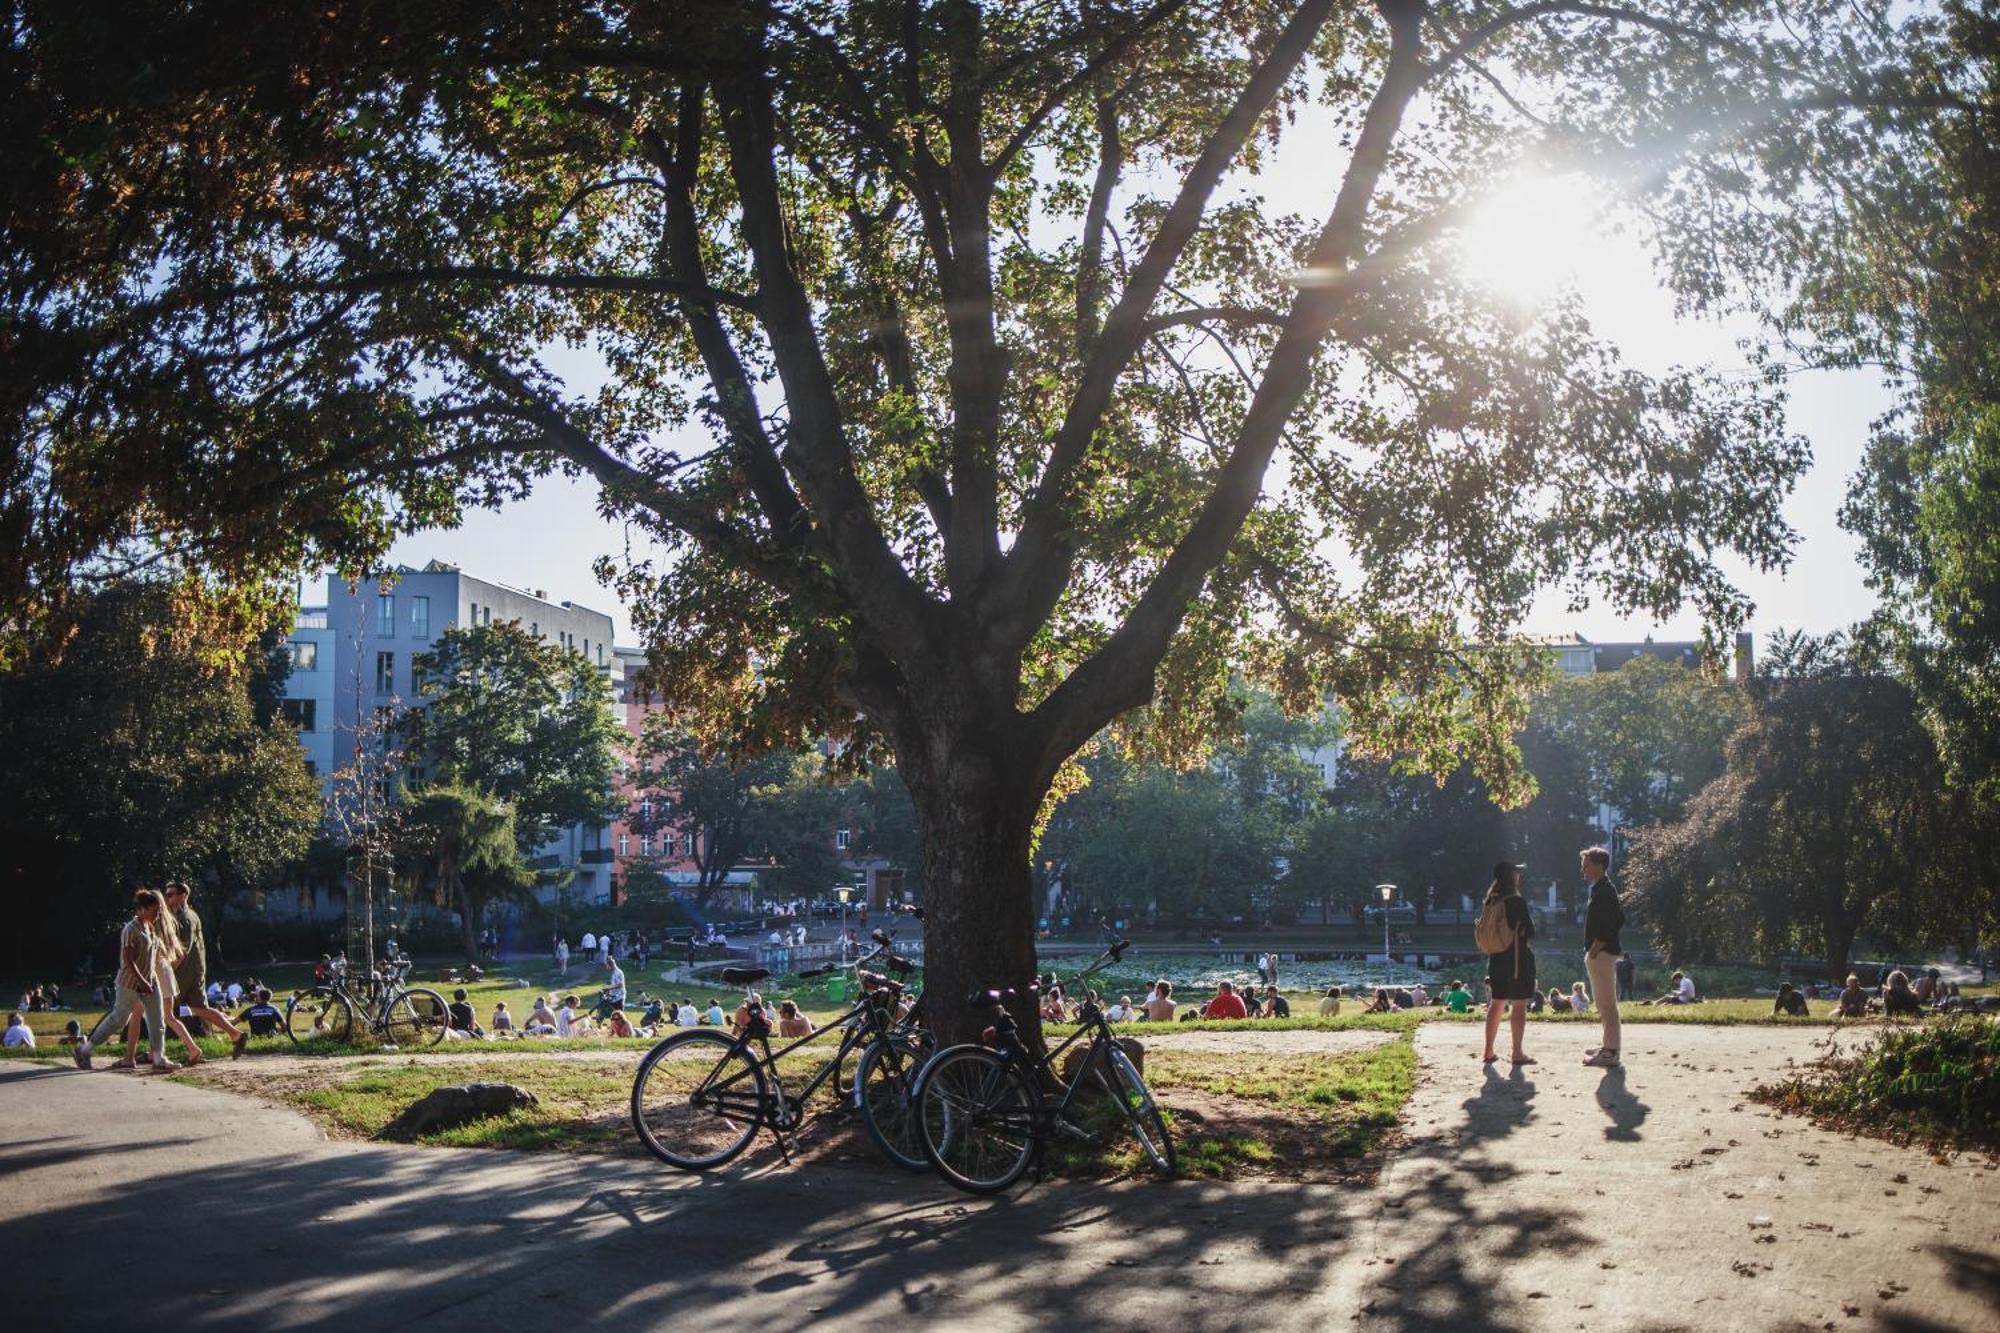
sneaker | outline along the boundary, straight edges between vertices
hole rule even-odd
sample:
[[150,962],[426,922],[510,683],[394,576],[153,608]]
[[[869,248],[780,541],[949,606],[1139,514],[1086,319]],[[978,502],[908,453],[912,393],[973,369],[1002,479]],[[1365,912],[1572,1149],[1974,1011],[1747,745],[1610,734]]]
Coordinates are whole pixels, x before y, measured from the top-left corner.
[[1605,1068],[1614,1068],[1619,1066],[1620,1060],[1617,1052],[1601,1049],[1596,1049],[1582,1062],[1587,1066]]
[[73,1050],[73,1056],[76,1066],[80,1069],[92,1069],[92,1046],[86,1037]]
[[183,1065],[168,1058],[162,1057],[152,1062],[152,1066],[155,1072],[170,1072],[182,1069]]

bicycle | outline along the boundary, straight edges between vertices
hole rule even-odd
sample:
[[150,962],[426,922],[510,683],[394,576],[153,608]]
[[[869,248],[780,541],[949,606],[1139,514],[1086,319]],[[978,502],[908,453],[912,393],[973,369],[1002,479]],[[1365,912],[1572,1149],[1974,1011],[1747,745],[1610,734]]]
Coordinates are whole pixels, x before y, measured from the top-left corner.
[[[1060,1134],[1098,1145],[1103,1137],[1085,1126],[1073,1112],[1081,1091],[1092,1084],[1116,1104],[1157,1174],[1168,1178],[1177,1173],[1177,1158],[1165,1116],[1104,1018],[1102,1008],[1085,988],[1077,1032],[1038,1059],[1022,1047],[1017,1023],[1005,1006],[1017,991],[988,990],[970,998],[971,1007],[997,1011],[985,1042],[956,1045],[937,1052],[919,1072],[913,1093],[920,1140],[926,1159],[949,1183],[974,1194],[993,1194],[1009,1188],[1033,1164],[1039,1168],[1049,1142]],[[1119,939],[1068,984],[1074,988],[1120,959],[1130,942]],[[1063,1053],[1086,1039],[1089,1046],[1066,1085],[1055,1073]]]
[[[807,1104],[821,1087],[832,1082],[837,1102],[850,1105],[879,1149],[895,1164],[913,1172],[928,1169],[911,1124],[909,1090],[929,1045],[914,1008],[907,1017],[898,1017],[905,982],[861,967],[881,957],[886,970],[906,979],[916,965],[890,952],[891,937],[878,930],[872,934],[879,947],[853,964],[863,992],[850,1009],[824,1027],[772,1050],[770,1025],[752,987],[771,976],[767,968],[728,968],[720,974],[725,984],[745,987],[748,1022],[734,1035],[711,1028],[685,1029],[658,1042],[641,1061],[632,1090],[631,1119],[640,1141],[659,1159],[682,1170],[702,1171],[725,1165],[746,1149],[760,1128],[770,1129],[786,1162],[792,1160],[788,1141],[808,1120]],[[786,1056],[831,1034],[839,1034],[837,1049],[795,1092],[789,1089],[778,1065]],[[844,969],[831,965],[797,973],[802,978],[827,975]],[[859,1052],[851,1078],[844,1077],[846,1061]]]
[[442,994],[429,988],[402,985],[414,963],[408,959],[396,959],[380,969],[372,969],[365,979],[353,979],[344,957],[333,962],[327,982],[293,994],[285,1006],[285,1032],[296,1043],[322,1037],[343,1043],[352,1039],[357,1014],[363,1017],[370,1031],[392,1048],[434,1045],[442,1041],[449,1026],[449,1008]]

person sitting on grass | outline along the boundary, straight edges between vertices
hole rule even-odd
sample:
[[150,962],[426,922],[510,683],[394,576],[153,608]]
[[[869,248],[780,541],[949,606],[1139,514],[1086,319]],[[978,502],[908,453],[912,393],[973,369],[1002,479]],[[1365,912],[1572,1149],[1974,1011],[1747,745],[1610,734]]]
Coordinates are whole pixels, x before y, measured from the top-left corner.
[[467,991],[462,987],[454,990],[452,1003],[448,1006],[449,1025],[452,1032],[467,1038],[483,1038],[486,1032],[477,1024],[475,1012],[467,999]]
[[1275,1019],[1289,1019],[1291,1015],[1289,1003],[1275,985],[1266,987],[1260,1017]]
[[1773,1016],[1788,1016],[1809,1017],[1809,1011],[1805,997],[1789,982],[1783,982],[1780,987],[1774,1002]]
[[797,1039],[812,1035],[815,1030],[811,1020],[802,1014],[793,1000],[785,1000],[779,1005],[778,1035],[784,1039]]
[[1865,1018],[1868,1012],[1868,996],[1861,986],[1857,974],[1849,974],[1838,997],[1835,1015],[1836,1019],[1852,1018],[1856,1019]]
[[1570,995],[1570,1005],[1571,1011],[1580,1014],[1589,1012],[1591,1008],[1590,998],[1584,982],[1579,980],[1573,983]]
[[729,1020],[718,1000],[712,1000],[710,1005],[702,1016],[702,1022],[710,1026],[721,1027]]
[[1105,1021],[1112,1023],[1121,1023],[1133,1021],[1134,1012],[1130,997],[1122,994],[1117,1001],[1104,1012]]
[[1410,993],[1414,1007],[1419,1008],[1429,1007],[1432,1002],[1431,997],[1422,983],[1418,982],[1410,988]]
[[1203,1007],[1204,1017],[1221,1020],[1246,1018],[1248,1014],[1245,1004],[1232,982],[1225,980],[1218,982],[1217,994]]
[[528,1036],[554,1036],[556,1032],[556,1016],[550,1005],[550,998],[545,995],[537,995],[531,1013],[523,1030]]
[[59,1045],[65,1047],[74,1047],[82,1042],[82,1030],[79,1020],[71,1019],[65,1023],[64,1032],[59,1041]]
[[22,1014],[18,1012],[10,1012],[4,1034],[0,1034],[0,1047],[11,1048],[34,1048],[36,1044],[34,1033],[26,1024]]
[[496,1001],[491,1026],[496,1036],[514,1036],[514,1026],[512,1017],[504,1000]]
[[1059,987],[1051,987],[1040,1006],[1040,1017],[1045,1022],[1061,1022],[1066,1021],[1065,1007],[1062,993]]
[[1669,988],[1665,993],[1655,999],[1643,1002],[1649,1005],[1678,1005],[1695,1003],[1697,998],[1695,985],[1692,978],[1680,971],[1676,971],[1671,974]]
[[1380,1014],[1394,1012],[1395,1006],[1387,988],[1377,988],[1372,1002],[1361,1011],[1365,1014]]
[[1558,988],[1552,988],[1548,994],[1546,1003],[1550,1011],[1560,1013],[1571,1012],[1571,1004],[1568,994]]
[[685,998],[675,1007],[673,1020],[676,1026],[686,1028],[696,1027],[700,1022],[700,1016],[690,999]]
[[1162,979],[1157,980],[1150,994],[1140,1007],[1140,1017],[1149,1021],[1164,1022],[1173,1021],[1177,1004],[1172,998],[1173,986],[1171,982]]
[[1452,980],[1444,996],[1444,1004],[1451,1013],[1469,1013],[1472,1007],[1472,997],[1460,980]]
[[614,1008],[606,1021],[606,1036],[627,1039],[637,1037],[637,1033],[621,1008]]
[[282,1013],[271,1003],[271,992],[266,988],[260,988],[255,997],[255,1003],[244,1009],[238,1016],[251,1036],[260,1037],[270,1037],[278,1035],[283,1028],[284,1020]]
[[1406,1010],[1413,1009],[1416,1005],[1415,998],[1409,989],[1404,987],[1397,987],[1390,992],[1391,1002],[1396,1010]]
[[1330,1018],[1337,1017],[1341,1010],[1342,988],[1336,984],[1328,988],[1318,1005],[1318,1016]]
[[1889,1017],[1922,1017],[1923,1006],[1911,986],[1907,973],[1897,969],[1890,974],[1882,997],[1884,1014]]
[[580,1001],[576,995],[565,995],[556,1014],[556,1035],[560,1038],[578,1038],[595,1034],[595,1022],[579,1013]]

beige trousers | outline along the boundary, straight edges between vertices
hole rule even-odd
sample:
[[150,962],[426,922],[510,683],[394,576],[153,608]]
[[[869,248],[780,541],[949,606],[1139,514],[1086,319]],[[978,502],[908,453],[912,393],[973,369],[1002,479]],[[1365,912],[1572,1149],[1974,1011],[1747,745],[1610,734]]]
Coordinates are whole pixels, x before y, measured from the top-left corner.
[[1608,950],[1601,950],[1587,959],[1586,966],[1594,1003],[1600,1012],[1602,1021],[1602,1044],[1605,1049],[1616,1052],[1621,1049],[1621,1022],[1618,1008],[1616,974],[1616,955]]

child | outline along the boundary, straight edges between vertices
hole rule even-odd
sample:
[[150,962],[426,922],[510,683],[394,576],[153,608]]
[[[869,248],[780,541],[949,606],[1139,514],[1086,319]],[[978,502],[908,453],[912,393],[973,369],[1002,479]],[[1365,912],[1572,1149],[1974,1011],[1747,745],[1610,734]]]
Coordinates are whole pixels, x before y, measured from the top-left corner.
[[1472,998],[1460,980],[1452,980],[1444,998],[1446,1006],[1452,1013],[1469,1013],[1472,1006]]
[[505,1000],[497,1001],[492,1020],[492,1028],[496,1035],[514,1035],[514,1025]]

